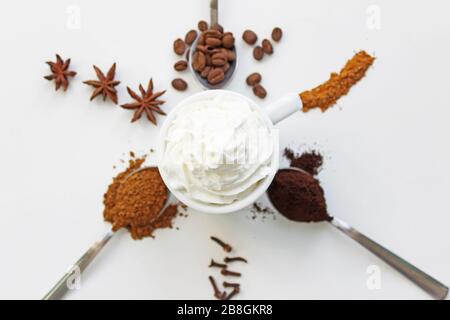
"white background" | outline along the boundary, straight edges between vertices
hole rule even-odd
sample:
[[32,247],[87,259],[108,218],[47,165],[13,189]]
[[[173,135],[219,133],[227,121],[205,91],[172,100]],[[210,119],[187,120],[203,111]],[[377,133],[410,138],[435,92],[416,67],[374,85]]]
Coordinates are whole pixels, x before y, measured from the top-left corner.
[[[262,37],[268,37],[274,26],[281,26],[286,34],[273,56],[260,63],[252,61],[250,48],[239,41],[240,67],[230,89],[254,98],[244,81],[249,72],[260,71],[270,95],[260,106],[266,106],[287,92],[299,92],[325,81],[331,71],[338,71],[357,50],[364,49],[378,57],[376,63],[364,79],[336,107],[324,114],[315,111],[307,114],[298,113],[279,125],[282,146],[315,147],[326,155],[326,164],[320,175],[326,193],[330,211],[445,283],[450,284],[450,157],[449,146],[450,94],[448,77],[450,70],[450,3],[446,1],[312,1],[221,0],[220,21],[239,38],[245,28],[252,28]],[[0,298],[41,298],[68,268],[109,227],[102,220],[102,196],[116,171],[112,169],[131,149],[142,153],[153,147],[158,130],[145,120],[130,125],[132,113],[108,102],[88,102],[92,90],[81,81],[95,78],[92,63],[106,71],[114,61],[118,63],[117,78],[123,83],[118,87],[120,103],[129,102],[125,86],[135,88],[153,76],[157,90],[169,88],[165,109],[169,110],[185,97],[198,91],[188,73],[183,76],[192,86],[187,93],[177,93],[169,87],[176,74],[171,67],[177,58],[171,50],[174,39],[185,34],[201,18],[208,19],[208,0],[86,1],[30,1],[3,1],[0,7],[0,149],[1,155],[0,178]],[[212,294],[207,278],[211,271],[207,266],[211,257],[219,259],[224,255],[208,238],[216,235],[232,243],[239,254],[249,258],[249,265],[234,268],[243,272],[241,299],[324,299],[420,299],[429,297],[386,265],[327,224],[305,225],[289,222],[282,218],[253,221],[246,211],[226,216],[212,216],[191,212],[188,218],[175,221],[180,230],[164,230],[157,233],[157,238],[135,242],[124,232],[118,233],[82,278],[82,288],[68,296],[74,299],[144,299],[165,298],[210,299]],[[52,84],[42,78],[50,72],[44,62],[53,59],[55,52],[72,59],[71,67],[78,72],[67,92],[55,92]],[[377,264],[381,269],[381,290],[369,290],[366,285],[367,267]],[[367,27],[369,5],[377,5],[381,14],[380,30]],[[79,26],[73,20],[73,7],[80,10]]]

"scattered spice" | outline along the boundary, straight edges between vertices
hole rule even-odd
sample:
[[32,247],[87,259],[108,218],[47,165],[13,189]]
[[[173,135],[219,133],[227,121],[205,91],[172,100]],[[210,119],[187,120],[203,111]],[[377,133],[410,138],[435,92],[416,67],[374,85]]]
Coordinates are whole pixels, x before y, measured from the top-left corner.
[[215,280],[212,276],[208,276],[210,277],[208,278],[213,288],[214,293],[214,297],[219,300],[224,300],[226,295],[226,292],[223,292],[219,290],[217,284]]
[[274,49],[272,44],[269,39],[264,39],[262,43],[262,47],[265,54],[272,55],[274,53]]
[[321,168],[323,164],[323,156],[318,152],[314,150],[305,152],[301,154],[295,154],[291,149],[287,148],[284,151],[284,155],[290,162],[290,166],[298,168],[303,170],[314,176],[316,176]]
[[279,42],[282,38],[283,36],[283,32],[281,28],[277,27],[275,27],[272,32],[272,38],[275,42]]
[[267,92],[265,88],[260,84],[256,84],[253,88],[253,91],[254,95],[261,99],[265,99],[267,95]]
[[235,287],[232,291],[225,299],[226,300],[230,300],[240,292],[240,287]]
[[174,65],[174,69],[179,72],[184,71],[188,68],[188,62],[184,60],[181,60],[177,62]]
[[224,288],[240,288],[240,284],[236,283],[231,283],[224,281],[223,284],[222,284]]
[[224,257],[224,262],[228,264],[228,263],[237,262],[241,262],[248,263],[248,262],[245,258],[239,257],[226,257],[225,259]]
[[188,86],[188,85],[186,81],[180,78],[177,78],[172,81],[172,86],[175,90],[179,91],[183,91],[187,90]]
[[253,56],[255,60],[260,61],[264,58],[264,55],[265,53],[262,47],[258,45],[258,46],[255,47],[253,51]]
[[249,45],[253,45],[257,42],[258,38],[258,37],[254,31],[250,30],[245,30],[242,36],[242,39]]
[[222,247],[225,252],[230,252],[232,251],[232,247],[228,244],[224,242],[216,237],[212,236],[211,238],[210,236],[210,239],[218,244]]
[[108,96],[115,104],[118,104],[117,90],[114,88],[121,83],[118,81],[114,80],[115,76],[116,67],[116,63],[114,63],[109,70],[106,76],[104,74],[98,67],[94,65],[93,67],[99,80],[90,80],[82,82],[95,88],[95,89],[90,99],[91,101],[101,94],[103,97],[104,102]]
[[275,221],[276,217],[274,210],[268,206],[264,206],[263,204],[256,202],[254,202],[250,210],[252,220],[256,220],[259,216],[264,222],[268,217],[272,217]]
[[228,270],[229,269],[222,269],[221,272],[222,275],[227,276],[237,277],[241,277],[241,273]]
[[140,83],[139,90],[142,97],[139,97],[134,91],[127,87],[128,94],[137,102],[121,105],[122,108],[132,110],[136,110],[132,119],[131,122],[134,122],[141,118],[142,114],[145,112],[147,119],[155,125],[157,125],[157,122],[154,113],[155,112],[161,115],[166,115],[166,113],[161,110],[160,106],[166,102],[162,100],[157,100],[167,91],[158,92],[153,94],[153,88],[154,88],[152,79],[150,79],[146,91]]
[[189,46],[196,40],[197,36],[198,35],[196,30],[192,30],[188,31],[185,37],[185,38],[184,42]]
[[210,262],[209,268],[225,268],[228,267],[224,264],[222,264],[215,262],[212,258],[211,260],[211,264]]
[[45,63],[49,65],[52,74],[45,76],[44,78],[50,81],[54,80],[55,84],[55,92],[62,86],[65,92],[69,85],[68,77],[74,77],[77,73],[74,71],[69,70],[71,60],[70,58],[65,61],[61,58],[59,54],[56,54],[56,62],[48,61]]
[[272,203],[279,212],[287,218],[294,221],[303,222],[318,222],[332,220],[327,212],[327,208],[323,190],[318,180],[309,174],[301,171],[287,170],[280,170],[276,175],[274,180],[268,190],[269,197]]
[[177,55],[181,55],[180,56],[184,54],[186,50],[186,45],[184,41],[181,39],[179,38],[174,41],[173,46],[174,51]]
[[262,77],[260,73],[255,72],[255,73],[250,74],[246,79],[246,83],[250,86],[252,87],[260,83],[262,79]]
[[113,231],[117,231],[121,228],[127,228],[130,232],[133,239],[141,239],[145,237],[153,237],[153,233],[156,229],[171,228],[173,219],[177,216],[178,210],[178,205],[169,205],[160,215],[168,196],[166,188],[160,176],[157,168],[141,168],[146,158],[139,158],[129,160],[129,167],[115,177],[104,196],[104,219],[112,224]]
[[[210,275],[209,279],[214,289],[214,297],[221,300],[230,300],[240,292],[240,284],[224,281],[223,284],[224,292],[220,291],[214,279]],[[241,262],[248,263],[246,259],[242,257],[225,257],[224,260],[225,264],[217,263],[213,258],[208,268],[219,268],[220,272],[223,277],[241,277],[241,273],[233,271],[228,270],[228,264],[235,262]],[[223,248],[227,250],[231,251],[231,246],[222,241],[215,237],[211,237],[211,239],[219,244]],[[232,288],[233,290],[227,294],[227,289]]]
[[300,97],[303,103],[303,111],[307,112],[315,108],[320,108],[323,112],[325,111],[336,103],[338,99],[347,94],[351,88],[353,86],[364,77],[368,69],[373,63],[375,59],[364,51],[357,52],[353,58],[349,60],[339,74],[335,73],[332,73],[330,79],[326,82],[310,91],[306,91],[300,94]]

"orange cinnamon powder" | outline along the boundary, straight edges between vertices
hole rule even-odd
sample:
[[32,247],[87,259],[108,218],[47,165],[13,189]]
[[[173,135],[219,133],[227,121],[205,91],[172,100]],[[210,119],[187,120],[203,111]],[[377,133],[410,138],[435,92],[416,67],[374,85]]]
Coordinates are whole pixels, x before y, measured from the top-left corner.
[[321,85],[309,91],[305,91],[299,95],[303,103],[303,112],[307,112],[312,109],[319,108],[324,112],[325,111],[336,103],[338,99],[347,94],[353,85],[354,85],[365,76],[366,72],[376,59],[364,51],[361,51],[356,53],[352,59],[348,61],[339,74],[335,73],[332,73],[330,79]]
[[113,232],[126,227],[130,232],[133,239],[141,239],[145,237],[152,237],[154,230],[164,228],[171,228],[173,219],[178,214],[178,205],[171,205],[160,214],[168,197],[168,193],[157,168],[150,168],[139,171],[145,159],[130,159],[128,169],[116,176],[104,196],[104,219],[112,224]]

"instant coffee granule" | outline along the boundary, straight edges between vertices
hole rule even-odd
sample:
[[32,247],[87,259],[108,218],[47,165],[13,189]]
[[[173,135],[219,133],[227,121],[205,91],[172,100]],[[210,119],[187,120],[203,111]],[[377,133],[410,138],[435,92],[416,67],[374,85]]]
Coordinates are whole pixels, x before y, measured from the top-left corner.
[[275,178],[268,190],[269,197],[272,203],[278,211],[288,219],[299,222],[318,222],[332,220],[327,212],[327,208],[323,190],[318,180],[307,173],[298,171],[288,170],[280,170],[275,177]]
[[126,227],[130,232],[133,239],[141,239],[145,237],[152,237],[154,230],[161,228],[168,228],[172,227],[172,220],[178,214],[177,205],[170,205],[160,216],[159,214],[163,207],[168,197],[167,190],[157,168],[150,168],[135,172],[141,168],[146,158],[131,159],[127,169],[116,176],[104,196],[104,219],[112,224],[113,232]]
[[352,59],[348,61],[339,74],[335,73],[332,73],[330,79],[323,84],[310,91],[306,91],[300,94],[300,97],[303,103],[303,111],[307,112],[312,109],[319,108],[324,112],[325,111],[336,103],[338,99],[347,94],[353,85],[354,85],[365,76],[366,72],[373,63],[375,59],[364,51],[357,52]]
[[315,150],[305,152],[301,154],[295,154],[293,150],[286,148],[284,151],[284,155],[290,162],[290,166],[298,168],[303,170],[314,176],[318,174],[323,164],[323,157],[320,153]]

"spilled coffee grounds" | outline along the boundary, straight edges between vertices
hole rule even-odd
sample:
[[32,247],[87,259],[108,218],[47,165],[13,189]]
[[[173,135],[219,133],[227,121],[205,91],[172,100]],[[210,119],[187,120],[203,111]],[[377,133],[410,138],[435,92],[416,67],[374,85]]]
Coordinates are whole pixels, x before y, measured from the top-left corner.
[[113,232],[126,227],[130,232],[133,239],[141,239],[145,237],[152,237],[155,230],[161,228],[171,228],[173,218],[177,215],[178,211],[177,205],[172,205],[165,209],[163,213],[159,214],[165,204],[168,197],[168,193],[157,168],[149,168],[138,171],[146,159],[143,158],[139,159],[130,159],[129,166],[124,172],[118,174],[114,179],[104,196],[104,219],[112,224]]
[[284,151],[284,155],[290,162],[290,166],[293,167],[298,168],[305,171],[314,176],[318,174],[323,164],[323,156],[318,152],[314,150],[305,152],[301,154],[297,154],[287,147]]
[[327,208],[323,190],[318,180],[312,176],[304,172],[291,170],[280,170],[277,174],[273,182],[269,188],[268,193],[270,200],[277,210],[288,219],[299,222],[318,222],[332,220],[327,212]]

